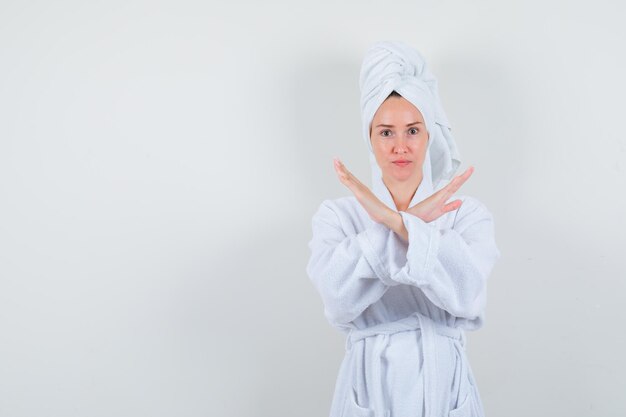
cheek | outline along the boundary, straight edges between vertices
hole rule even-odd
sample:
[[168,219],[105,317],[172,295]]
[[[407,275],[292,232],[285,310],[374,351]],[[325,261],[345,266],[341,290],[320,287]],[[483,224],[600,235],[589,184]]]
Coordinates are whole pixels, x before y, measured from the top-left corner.
[[428,144],[429,137],[427,133],[424,133],[419,135],[419,137],[412,145],[413,150],[417,152],[427,148]]
[[425,146],[423,142],[421,141],[418,143],[414,143],[410,148],[411,153],[416,154],[417,154],[421,153],[424,148],[425,150]]
[[374,150],[374,152],[380,155],[389,153],[392,148],[389,143],[380,143],[380,142],[373,148]]

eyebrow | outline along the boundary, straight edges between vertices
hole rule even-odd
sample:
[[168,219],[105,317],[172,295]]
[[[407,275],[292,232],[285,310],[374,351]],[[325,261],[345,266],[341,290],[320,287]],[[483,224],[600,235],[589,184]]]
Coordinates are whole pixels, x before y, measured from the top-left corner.
[[[375,127],[394,127],[394,125],[382,124],[380,124]],[[420,124],[423,122],[418,121],[405,125],[408,127],[416,124]]]

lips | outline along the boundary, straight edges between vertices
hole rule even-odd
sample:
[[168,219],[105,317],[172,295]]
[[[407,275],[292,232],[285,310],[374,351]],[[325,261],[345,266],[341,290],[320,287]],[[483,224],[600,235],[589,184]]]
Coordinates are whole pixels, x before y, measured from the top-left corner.
[[411,161],[405,160],[397,160],[392,162],[397,165],[402,167],[406,166],[411,163]]

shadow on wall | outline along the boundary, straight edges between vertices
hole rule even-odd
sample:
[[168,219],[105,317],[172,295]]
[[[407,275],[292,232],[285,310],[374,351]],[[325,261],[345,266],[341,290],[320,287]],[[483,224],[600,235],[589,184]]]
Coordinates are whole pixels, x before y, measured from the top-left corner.
[[349,194],[349,190],[339,182],[333,169],[332,158],[337,155],[358,178],[366,184],[370,182],[368,154],[361,133],[359,80],[360,62],[361,58],[358,50],[320,50],[297,62],[284,77],[290,81],[289,101],[292,105],[288,109],[287,117],[294,123],[294,130],[298,135],[290,145],[294,152],[294,156],[301,163],[297,174],[302,176],[302,185],[307,191],[304,196],[313,211],[324,198],[334,198]]
[[[282,198],[275,204],[289,204],[289,212],[305,208],[280,222],[264,221],[243,236],[214,248],[207,248],[195,275],[191,277],[184,302],[195,307],[192,316],[187,317],[188,335],[195,335],[187,343],[194,348],[192,352],[211,374],[206,376],[207,392],[220,392],[211,402],[212,409],[228,414],[246,416],[272,416],[292,410],[302,413],[302,403],[310,416],[328,414],[334,381],[343,352],[342,336],[326,323],[320,298],[307,277],[305,268],[309,257],[308,242],[311,236],[311,217],[323,199],[347,194],[332,168],[332,155],[346,155],[346,162],[352,160],[364,174],[369,166],[360,133],[358,78],[359,60],[357,51],[352,51],[352,60],[341,54],[327,56],[328,50],[307,55],[306,60],[294,60],[295,65],[276,77],[282,82],[272,91],[284,98],[278,128],[282,129],[272,142],[289,166],[297,167],[284,174],[293,179],[294,188],[282,190]],[[329,343],[333,334],[337,344]]]
[[506,209],[507,202],[514,201],[525,184],[524,180],[527,165],[523,163],[532,152],[526,139],[532,133],[532,123],[524,103],[518,71],[490,53],[481,54],[474,51],[465,55],[461,52],[455,51],[444,56],[430,66],[438,78],[441,100],[451,122],[453,134],[460,150],[462,161],[462,166],[477,165],[475,173],[464,186],[468,190],[476,190],[476,196],[496,212]]

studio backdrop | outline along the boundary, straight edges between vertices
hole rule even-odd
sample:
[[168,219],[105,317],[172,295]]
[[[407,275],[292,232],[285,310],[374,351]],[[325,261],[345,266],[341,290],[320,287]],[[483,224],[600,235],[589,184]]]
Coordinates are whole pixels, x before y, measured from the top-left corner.
[[438,80],[440,95],[463,161],[457,174],[474,165],[475,172],[456,194],[475,196],[493,212],[496,240],[502,255],[489,278],[486,317],[483,327],[467,334],[467,350],[487,416],[618,417],[626,414],[623,376],[626,372],[624,318],[626,223],[626,136],[621,128],[626,94],[625,7],[614,1],[453,1],[235,2],[165,1],[53,2],[4,0],[0,4],[0,417],[156,416],[327,417],[336,377],[345,349],[345,337],[325,320],[321,299],[306,274],[312,216],[322,201],[350,194],[334,172],[332,158],[337,155],[360,180],[369,185],[369,162],[361,133],[358,76],[365,50],[376,40],[402,40],[422,52]]

